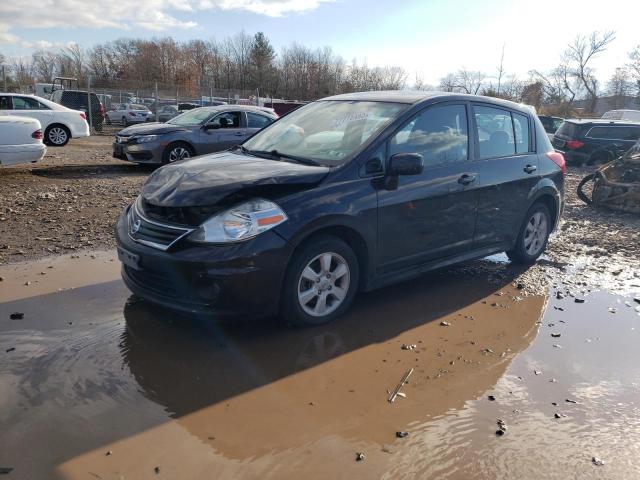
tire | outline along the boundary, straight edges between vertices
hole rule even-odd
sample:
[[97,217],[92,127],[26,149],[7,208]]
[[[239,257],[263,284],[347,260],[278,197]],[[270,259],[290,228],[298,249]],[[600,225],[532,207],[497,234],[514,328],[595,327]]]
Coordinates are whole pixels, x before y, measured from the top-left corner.
[[346,312],[352,303],[358,289],[360,269],[357,257],[349,245],[337,237],[326,235],[319,235],[302,245],[292,258],[284,280],[281,302],[281,315],[289,324],[300,327],[305,327],[325,324],[334,320]]
[[71,134],[69,130],[66,126],[58,124],[53,124],[48,127],[45,131],[44,138],[47,145],[58,147],[61,147],[67,144],[71,137]]
[[[545,250],[547,245],[552,226],[551,220],[551,216],[547,207],[542,203],[537,202],[528,211],[522,226],[518,235],[514,249],[506,252],[508,257],[512,262],[526,265],[533,264]],[[532,234],[535,237],[531,238]]]
[[165,164],[173,163],[173,162],[190,158],[194,156],[194,151],[192,147],[186,143],[182,142],[176,142],[167,146],[163,153],[162,163]]
[[109,116],[107,114],[105,117],[105,122],[107,125],[111,125],[111,121]]
[[129,124],[127,118],[123,116],[121,120],[122,125],[125,127],[127,127]]

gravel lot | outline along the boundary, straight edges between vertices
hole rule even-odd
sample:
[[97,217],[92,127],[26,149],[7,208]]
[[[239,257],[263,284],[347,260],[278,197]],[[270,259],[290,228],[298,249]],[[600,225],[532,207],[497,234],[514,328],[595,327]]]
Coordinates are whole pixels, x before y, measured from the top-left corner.
[[[65,148],[49,148],[46,158],[38,164],[1,168],[0,176],[0,264],[77,251],[110,248],[114,246],[113,226],[122,208],[133,200],[152,169],[124,162],[111,157],[111,136],[104,135],[71,141]],[[523,274],[527,288],[538,293],[547,288],[549,283],[567,282],[567,272],[576,285],[604,286],[614,289],[626,289],[640,286],[638,275],[640,264],[640,217],[629,214],[620,214],[604,210],[596,210],[583,204],[575,195],[575,187],[582,177],[588,173],[589,169],[572,169],[567,176],[567,194],[565,211],[560,231],[553,237],[544,260]]]

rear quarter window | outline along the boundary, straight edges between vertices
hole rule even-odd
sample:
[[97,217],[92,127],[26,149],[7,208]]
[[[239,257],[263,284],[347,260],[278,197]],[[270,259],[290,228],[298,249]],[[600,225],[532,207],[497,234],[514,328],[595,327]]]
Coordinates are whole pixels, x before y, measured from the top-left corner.
[[577,125],[573,123],[564,121],[560,126],[556,133],[558,135],[563,135],[569,137],[574,137],[577,135],[578,129]]
[[640,126],[598,126],[591,128],[587,134],[587,137],[596,139],[619,140],[637,140],[640,136]]

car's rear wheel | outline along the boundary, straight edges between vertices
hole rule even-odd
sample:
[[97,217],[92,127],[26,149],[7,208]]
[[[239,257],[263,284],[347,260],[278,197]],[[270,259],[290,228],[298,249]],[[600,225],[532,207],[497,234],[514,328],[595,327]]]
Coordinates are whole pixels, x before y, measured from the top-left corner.
[[508,257],[515,263],[528,264],[533,264],[545,250],[552,227],[552,223],[551,216],[547,207],[542,203],[535,203],[529,210],[525,217],[525,221],[519,233],[514,249],[507,252]]
[[350,246],[337,237],[324,235],[315,237],[312,241],[306,242],[294,256],[286,274],[282,292],[281,313],[289,323],[298,326],[311,326],[327,323],[342,315],[351,305],[358,288],[360,270],[357,258]]
[[122,125],[126,127],[128,126],[128,122],[127,118],[123,116],[121,120]]
[[185,143],[181,142],[178,142],[168,145],[163,154],[163,163],[167,164],[186,159],[190,158],[194,156],[194,152],[192,147]]
[[61,147],[67,144],[71,136],[69,131],[66,126],[60,125],[51,125],[46,129],[44,137],[48,145]]

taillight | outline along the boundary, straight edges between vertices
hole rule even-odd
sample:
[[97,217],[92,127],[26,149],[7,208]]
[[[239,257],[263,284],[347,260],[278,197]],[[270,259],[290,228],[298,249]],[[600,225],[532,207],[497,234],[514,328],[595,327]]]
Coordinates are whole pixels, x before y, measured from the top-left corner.
[[105,113],[104,108],[102,104],[100,104],[100,106],[99,111],[101,116],[104,117],[105,115]]
[[581,148],[584,144],[583,142],[576,140],[570,140],[565,143],[566,148],[573,150]]
[[128,112],[128,115],[133,117],[137,115],[133,112]]
[[37,139],[43,139],[43,134],[41,130],[35,130],[31,135],[32,138]]
[[555,163],[559,167],[563,174],[566,174],[566,163],[564,157],[561,153],[553,151],[546,153],[546,156]]
[[86,120],[87,118],[85,113],[83,112],[81,112],[80,115],[82,119]]

